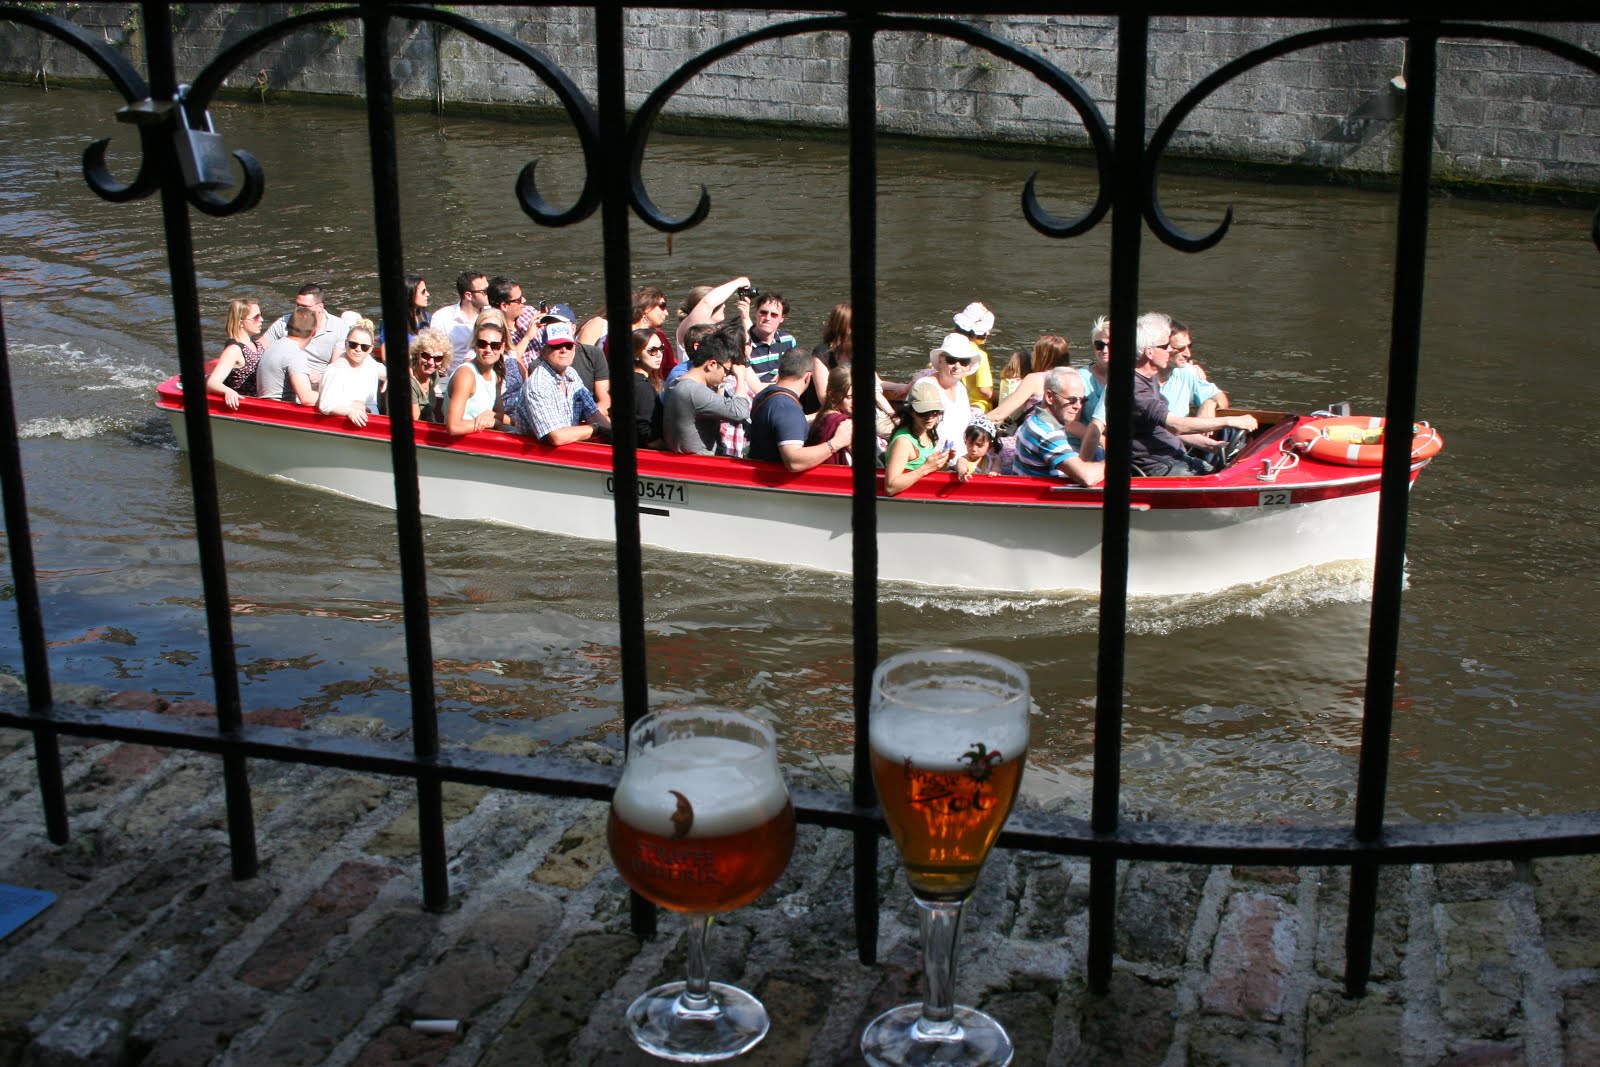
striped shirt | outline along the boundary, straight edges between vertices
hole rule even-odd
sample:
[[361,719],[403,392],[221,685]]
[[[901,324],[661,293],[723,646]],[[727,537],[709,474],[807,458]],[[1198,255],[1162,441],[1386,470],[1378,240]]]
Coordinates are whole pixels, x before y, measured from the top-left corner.
[[1041,476],[1066,476],[1058,469],[1063,462],[1078,455],[1076,448],[1062,426],[1043,405],[1035,408],[1019,429],[1015,445],[1015,469],[1018,474]]

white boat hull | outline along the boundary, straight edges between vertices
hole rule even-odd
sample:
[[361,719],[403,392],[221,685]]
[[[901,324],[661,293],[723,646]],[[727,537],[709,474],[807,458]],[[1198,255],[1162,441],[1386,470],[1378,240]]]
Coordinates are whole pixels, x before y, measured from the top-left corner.
[[[1047,494],[1025,503],[879,497],[877,502],[879,575],[885,581],[1018,592],[1099,589],[1102,510],[1095,502],[1063,505]],[[1134,596],[1204,593],[1335,561],[1371,559],[1374,555],[1378,497],[1371,477],[1361,491],[1295,503],[1289,494],[1249,493],[1253,506],[1150,506],[1131,515],[1129,592]],[[640,532],[645,545],[681,552],[730,551],[741,558],[840,573],[852,571],[851,497],[835,492],[654,478],[645,477],[671,499],[641,499]],[[422,513],[457,520],[496,522],[543,532],[607,542],[615,536],[609,472],[557,463],[558,451],[543,450],[546,458],[486,454],[451,444],[418,443],[417,452]],[[217,408],[211,422],[217,461],[246,472],[321,489],[393,509],[394,489],[387,438],[345,431],[342,423],[303,426],[257,421]],[[185,442],[182,411],[168,406],[178,440]]]

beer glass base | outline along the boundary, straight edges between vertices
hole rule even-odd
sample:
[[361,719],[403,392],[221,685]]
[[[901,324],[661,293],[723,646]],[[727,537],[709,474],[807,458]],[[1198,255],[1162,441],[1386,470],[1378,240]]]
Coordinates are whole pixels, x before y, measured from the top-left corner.
[[734,1057],[756,1046],[769,1031],[769,1019],[763,1004],[748,992],[722,983],[710,982],[711,1004],[702,1010],[685,999],[686,983],[681,981],[652,988],[633,1002],[626,1015],[632,1040],[643,1050],[665,1060],[688,1063],[714,1062]]
[[947,1034],[928,1034],[920,1028],[924,1005],[913,1003],[894,1008],[875,1019],[862,1034],[861,1050],[866,1062],[874,1067],[920,1067],[924,1065],[962,1065],[966,1067],[1004,1067],[1012,1061],[1014,1049],[1010,1038],[995,1019],[975,1009],[959,1006],[954,1008],[953,1024]]

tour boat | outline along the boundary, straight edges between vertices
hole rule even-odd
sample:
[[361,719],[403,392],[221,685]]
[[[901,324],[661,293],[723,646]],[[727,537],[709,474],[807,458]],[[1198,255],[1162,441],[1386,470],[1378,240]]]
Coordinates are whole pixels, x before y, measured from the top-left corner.
[[[1371,561],[1375,548],[1380,471],[1367,450],[1361,462],[1306,447],[1318,417],[1253,411],[1262,425],[1220,473],[1187,478],[1134,478],[1131,489],[1129,593],[1135,595],[1204,593],[1342,560]],[[897,497],[880,495],[877,504],[879,575],[883,581],[1015,592],[1099,589],[1103,492],[1046,478],[931,475]],[[795,475],[777,464],[646,451],[638,451],[638,503],[642,542],[657,548],[843,573],[852,569],[851,469],[830,464]],[[432,517],[502,523],[531,530],[603,541],[615,537],[611,446],[585,443],[551,447],[524,436],[490,430],[453,438],[442,425],[415,423],[421,510]],[[387,417],[371,416],[365,427],[297,405],[245,397],[236,411],[207,395],[217,461],[253,474],[313,487],[385,507],[395,506]],[[181,390],[176,376],[158,387],[158,407],[168,412],[179,442],[186,443]],[[1438,453],[1436,430],[1411,461],[1412,480]]]

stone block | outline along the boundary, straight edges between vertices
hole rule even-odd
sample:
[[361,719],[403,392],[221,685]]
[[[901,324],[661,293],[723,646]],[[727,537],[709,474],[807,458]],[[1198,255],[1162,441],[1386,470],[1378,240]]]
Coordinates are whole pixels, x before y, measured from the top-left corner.
[[1305,1067],[1344,1067],[1351,1064],[1390,1064],[1402,1062],[1402,1026],[1404,1006],[1392,993],[1371,988],[1365,998],[1357,999],[1321,991],[1311,994],[1306,1007]]
[[1201,1008],[1209,1013],[1270,1022],[1280,1021],[1300,933],[1300,917],[1298,908],[1267,892],[1235,893],[1228,902],[1213,949],[1209,967],[1209,978],[1201,993]]
[[182,815],[209,799],[221,805],[221,762],[208,760],[183,766],[170,773],[130,805],[114,812],[106,819],[105,826],[129,837],[145,840],[160,840],[185,827],[192,828],[196,823],[183,821]]
[[1435,869],[1435,899],[1442,903],[1488,899],[1500,895],[1517,881],[1516,867],[1509,861],[1487,861],[1481,862],[1438,865]]
[[224,852],[219,846],[189,836],[160,862],[135,869],[128,881],[62,935],[57,944],[63,948],[96,954],[144,924],[152,914],[164,908],[189,888],[206,882],[224,862]]
[[1129,961],[1174,965],[1182,963],[1185,957],[1189,932],[1194,922],[1207,873],[1204,867],[1180,864],[1136,863],[1129,868],[1117,908],[1116,953]]
[[1187,1067],[1279,1067],[1293,1061],[1286,1055],[1282,1033],[1276,1029],[1260,1029],[1241,1026],[1229,1020],[1214,1018],[1200,1021],[1190,1032],[1186,1060]]
[[1015,1045],[1014,1063],[1044,1064],[1048,1062],[1053,1042],[1055,1008],[1059,983],[1042,977],[1022,975],[1013,978],[1006,988],[991,992],[980,998],[977,1007],[1001,1022]]
[[1555,965],[1564,969],[1600,967],[1600,855],[1538,859],[1533,864],[1535,903],[1542,929],[1546,951]]
[[352,1062],[352,1067],[435,1067],[446,1059],[461,1040],[461,1034],[426,1034],[414,1032],[409,1026],[391,1025],[383,1028],[374,1039],[360,1051]]
[[1562,133],[1557,140],[1558,147],[1555,155],[1556,161],[1589,165],[1600,165],[1600,137],[1574,133]]
[[261,1017],[264,1008],[255,1000],[224,989],[208,991],[206,995],[190,998],[185,1008],[155,1035],[147,1037],[135,1032],[133,1045],[146,1051],[138,1061],[140,1067],[191,1067],[209,1063],[226,1049],[236,1034],[253,1026]]
[[613,988],[639,951],[639,942],[629,934],[589,934],[576,937],[553,962],[480,1059],[475,1067],[523,1067],[528,1064],[565,1062],[565,1052],[573,1037],[583,1028],[605,992]]
[[485,1007],[503,996],[507,987],[522,973],[533,950],[550,936],[562,919],[561,905],[544,894],[521,892],[502,897],[488,910],[474,918],[455,943],[432,966],[402,1004],[411,1018],[474,1018]]
[[1568,989],[1565,993],[1559,1017],[1565,1060],[1568,1064],[1600,1064],[1600,982],[1590,981]]
[[1530,1067],[1523,1043],[1519,1040],[1491,1042],[1468,1042],[1450,1047],[1446,1055],[1437,1061],[1437,1067]]
[[306,994],[297,999],[297,1010],[281,1017],[242,1055],[240,1062],[271,1064],[275,1067],[310,1067],[323,1062],[337,1043],[354,1030],[376,1000],[433,937],[435,918],[417,909],[406,906],[386,916],[340,956],[315,975]]
[[1501,130],[1496,134],[1496,152],[1503,157],[1517,159],[1544,160],[1554,158],[1557,150],[1557,135],[1536,132]]
[[570,826],[542,864],[529,875],[530,879],[538,883],[572,889],[580,889],[588,885],[598,872],[613,868],[605,835],[609,809],[603,804],[594,804]]
[[1095,996],[1079,985],[1074,987],[1078,999],[1077,1026],[1080,1042],[1070,1061],[1071,1067],[1091,1067],[1105,1062],[1132,1067],[1153,1067],[1166,1061],[1173,1038],[1177,996],[1171,987],[1151,982],[1125,971],[1113,970],[1108,995]]
[[1016,935],[1030,941],[1055,941],[1065,936],[1067,925],[1081,910],[1081,903],[1068,898],[1073,881],[1070,869],[1057,862],[1032,866],[1027,872]]
[[1437,990],[1440,1016],[1445,1025],[1455,1033],[1480,1038],[1503,1038],[1519,1014],[1523,983],[1508,941],[1515,922],[1508,903],[1497,899],[1435,905],[1434,916],[1438,939]]
[[[367,850],[374,855],[396,858],[416,857],[420,852],[419,807],[414,802],[399,816],[376,834],[368,844]],[[446,827],[471,813],[488,792],[486,787],[447,782],[442,785],[442,814]]]
[[351,918],[365,910],[388,881],[399,873],[396,868],[356,862],[345,862],[261,946],[240,969],[237,976],[246,984],[269,991],[279,991],[288,987],[323,950],[331,939],[345,932]]

